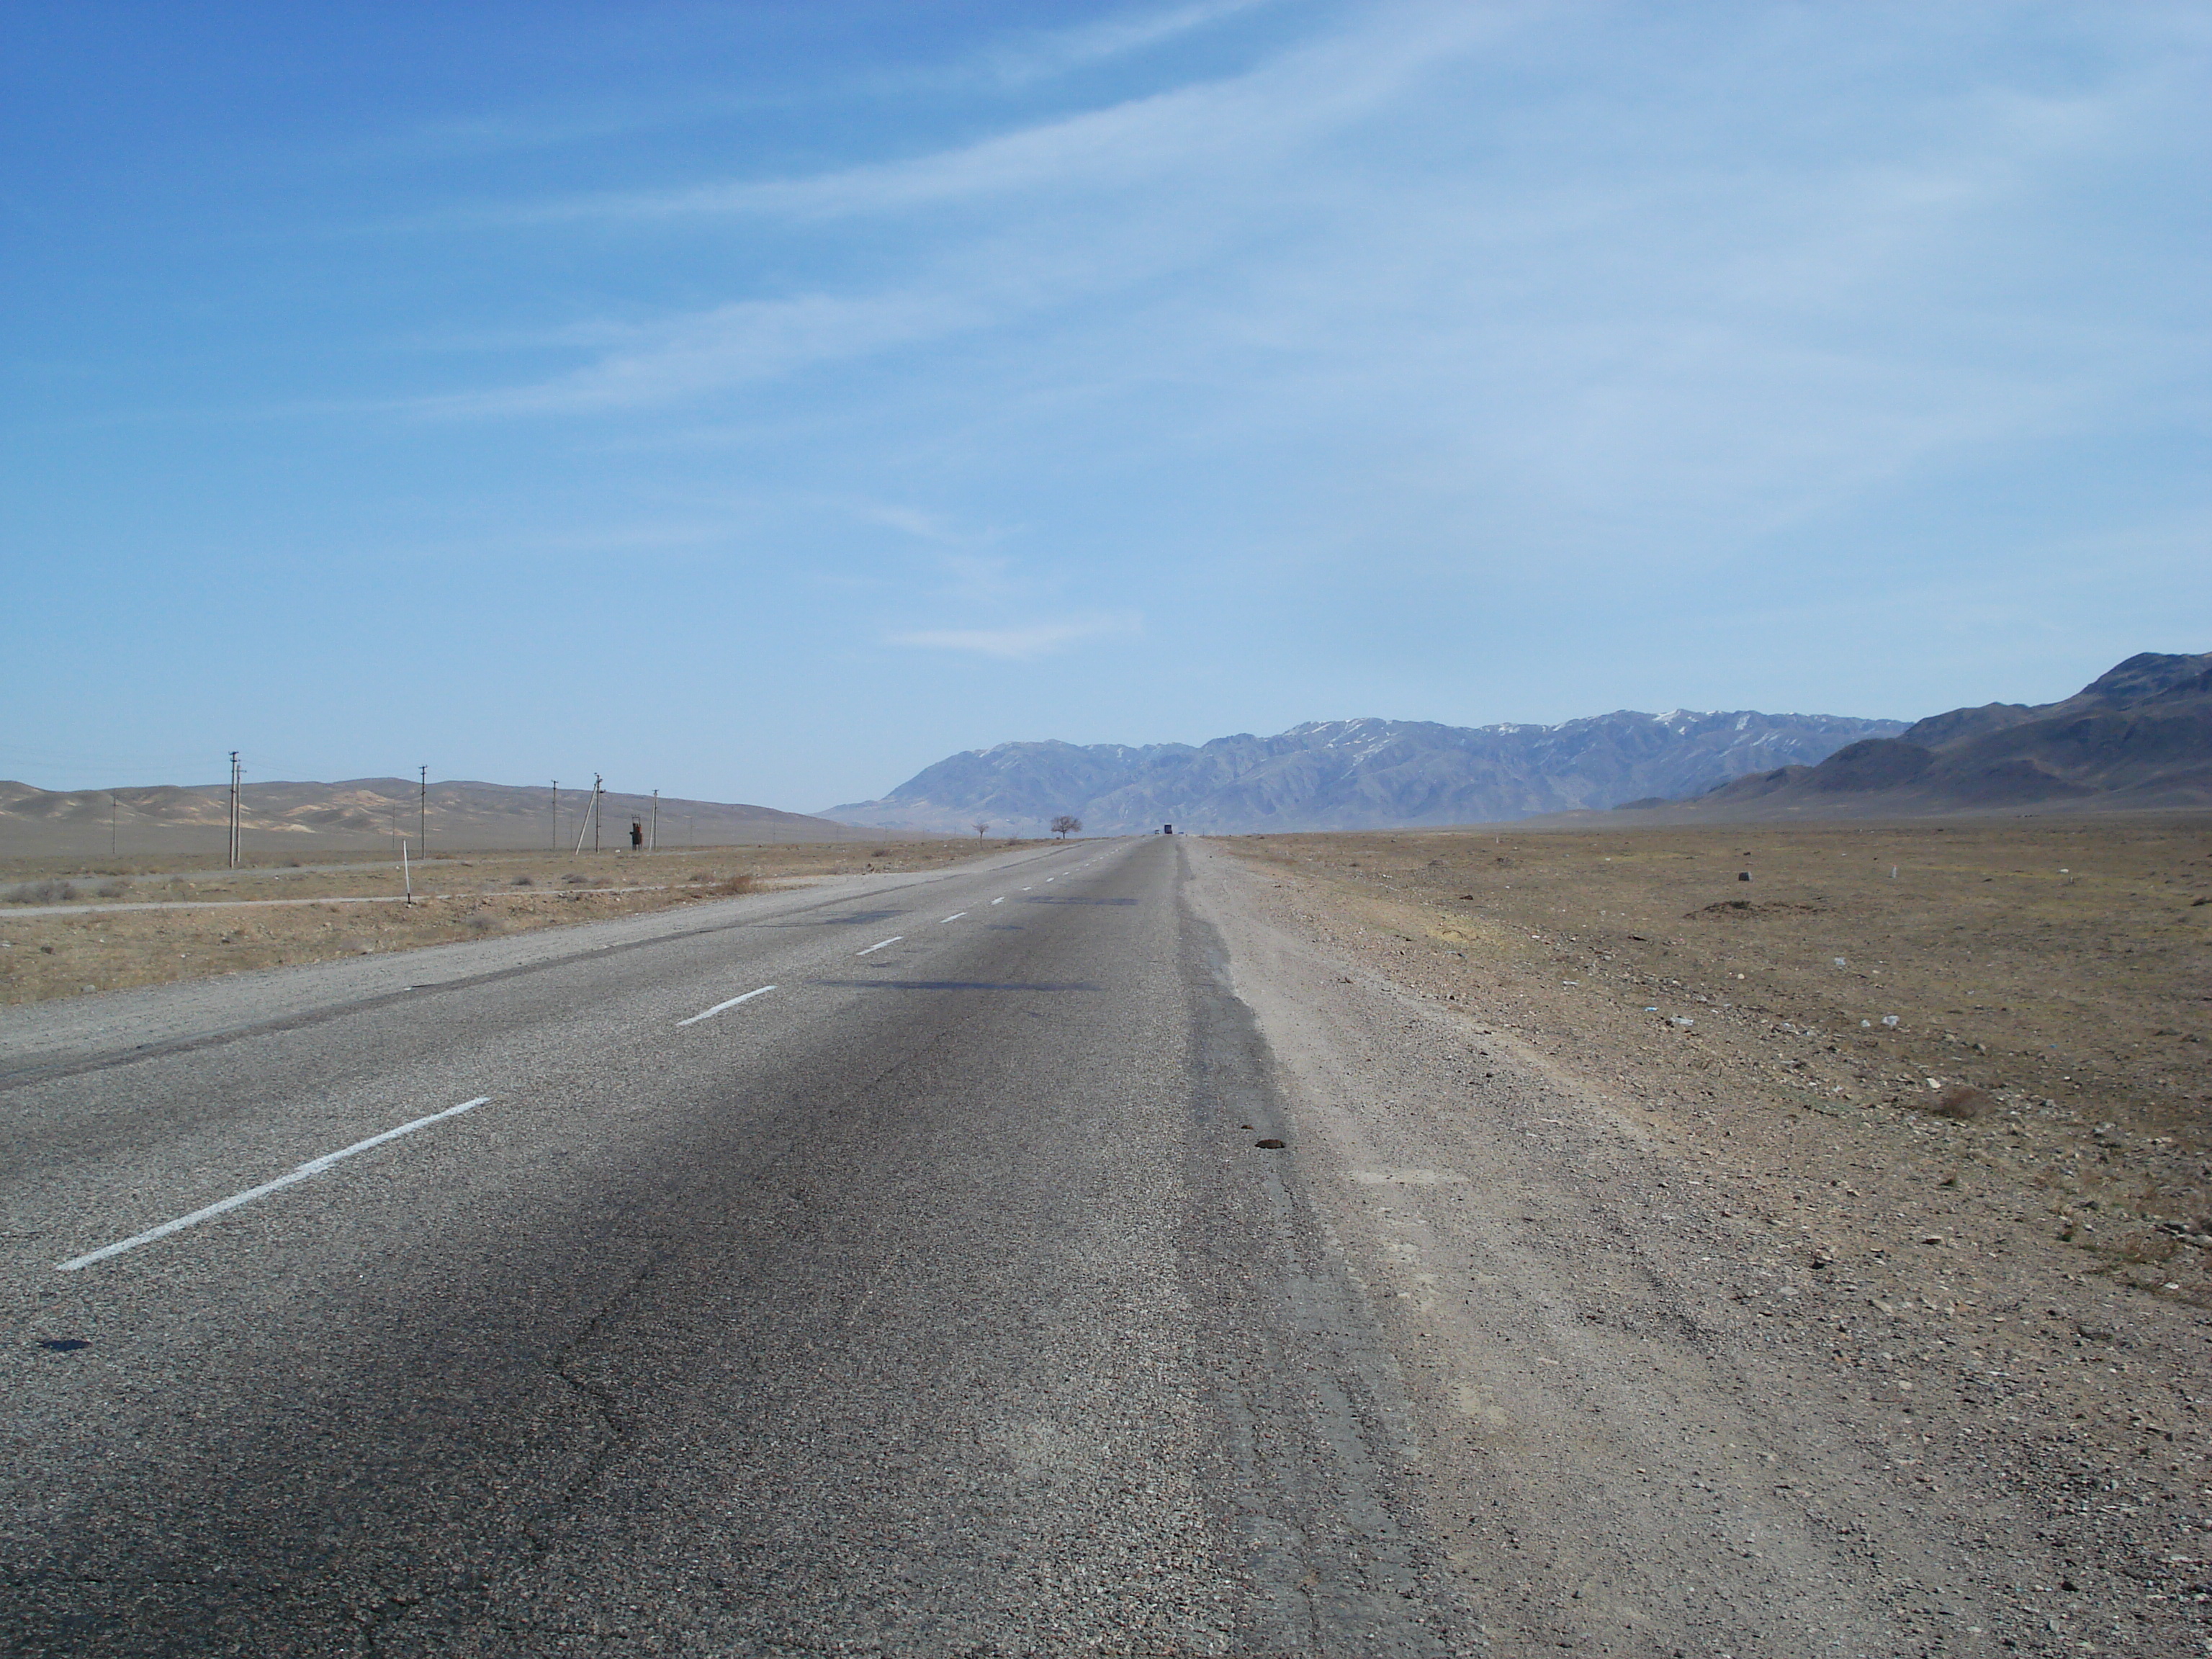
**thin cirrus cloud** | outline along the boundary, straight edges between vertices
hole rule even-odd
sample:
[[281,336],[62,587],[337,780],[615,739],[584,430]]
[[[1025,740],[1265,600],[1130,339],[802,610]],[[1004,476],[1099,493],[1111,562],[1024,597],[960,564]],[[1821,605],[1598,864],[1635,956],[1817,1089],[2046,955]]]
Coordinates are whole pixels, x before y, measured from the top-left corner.
[[885,636],[888,644],[912,648],[968,653],[1002,660],[1030,660],[1054,653],[1084,641],[1103,637],[1131,635],[1141,630],[1141,619],[1133,615],[1076,618],[994,628],[924,629],[894,632]]
[[1285,53],[1239,76],[1182,87],[1035,124],[951,149],[792,179],[732,181],[667,191],[613,192],[482,213],[489,221],[522,223],[565,220],[625,220],[751,216],[815,219],[931,210],[1037,191],[1141,188],[1197,165],[1211,169],[1260,164],[1381,110],[1415,77],[1465,54],[1503,30],[1504,12],[1466,7],[1429,13],[1419,27],[1394,27],[1346,33]]
[[872,356],[896,348],[939,338],[986,324],[998,313],[979,294],[896,292],[854,297],[812,294],[788,300],[736,301],[704,312],[621,330],[627,340],[581,368],[538,383],[422,399],[412,407],[424,415],[454,416],[523,416],[633,409],[691,398],[720,389],[777,378],[812,366]]
[[986,60],[995,78],[1008,84],[1020,85],[1140,52],[1245,13],[1274,5],[1279,0],[1202,0],[1194,3],[1147,15],[1140,13],[1086,26],[1051,32],[1006,45],[989,53]]
[[[928,366],[890,392],[990,426],[1010,404],[993,352],[1017,337],[1036,381],[1109,402],[1127,388],[1197,388],[1142,428],[1170,445],[1175,419],[1249,457],[1334,429],[1390,455],[1382,513],[1411,513],[1408,538],[1449,546],[1475,520],[1537,545],[1673,543],[1694,559],[1843,510],[1954,455],[2052,437],[2155,386],[2177,344],[2169,328],[2103,308],[2113,349],[2068,340],[2086,314],[2035,228],[2063,179],[2172,115],[2156,70],[2123,63],[2056,93],[1960,80],[1856,106],[1895,48],[1844,35],[1832,92],[1850,143],[1796,122],[1804,41],[1751,32],[1712,60],[1687,51],[1631,74],[1624,49],[1591,66],[1608,88],[1600,120],[1589,97],[1469,100],[1462,81],[1561,47],[1554,7],[1380,6],[1232,76],[1188,82],[921,155],[799,177],[595,197],[520,210],[514,217],[759,228],[805,242],[814,228],[854,219],[905,252],[894,279],[799,256],[805,292],[571,331],[580,365],[538,381],[436,399],[428,412],[484,416],[644,412],[779,382],[809,391],[808,371],[872,360]],[[1014,629],[939,631],[902,643],[1000,655],[1034,654],[1074,636]],[[1422,139],[1480,134],[1476,162],[1432,163]],[[1236,9],[1196,6],[1145,22],[1170,34]],[[1989,270],[2025,273],[2002,308],[1976,291]],[[928,539],[956,540],[936,520],[878,520]],[[1087,441],[1102,451],[1142,441],[1120,427]]]
[[[591,362],[536,382],[426,398],[417,410],[434,416],[499,416],[643,409],[932,342],[1053,311],[1076,301],[1218,259],[1242,225],[1279,199],[1262,180],[1293,155],[1387,109],[1414,78],[1467,52],[1499,27],[1494,17],[1449,10],[1431,15],[1429,27],[1340,35],[1286,53],[1242,76],[1123,101],[918,158],[802,178],[592,198],[483,216],[492,222],[765,217],[794,222],[915,214],[975,204],[985,216],[945,248],[916,260],[916,275],[899,289],[740,300],[643,324],[585,323],[562,331],[568,343],[602,343]],[[1023,223],[1021,200],[1044,195],[1058,210],[1033,226]],[[1121,212],[1097,210],[1115,196],[1136,204]]]

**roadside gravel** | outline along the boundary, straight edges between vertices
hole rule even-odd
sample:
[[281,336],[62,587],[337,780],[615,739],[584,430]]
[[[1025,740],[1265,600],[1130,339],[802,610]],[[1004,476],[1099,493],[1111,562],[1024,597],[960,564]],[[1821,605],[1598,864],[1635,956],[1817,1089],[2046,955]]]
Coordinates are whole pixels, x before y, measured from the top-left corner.
[[1571,1007],[1514,1010],[1514,1024],[1330,883],[1192,842],[1192,901],[1226,939],[1237,979],[1284,1072],[1295,1156],[1406,1376],[1431,1520],[1497,1651],[1608,1654],[1962,1654],[2212,1651],[2203,1310],[2092,1275],[1959,1140],[1982,1127],[1743,1103],[1641,1069],[1632,1082],[1542,1035]]

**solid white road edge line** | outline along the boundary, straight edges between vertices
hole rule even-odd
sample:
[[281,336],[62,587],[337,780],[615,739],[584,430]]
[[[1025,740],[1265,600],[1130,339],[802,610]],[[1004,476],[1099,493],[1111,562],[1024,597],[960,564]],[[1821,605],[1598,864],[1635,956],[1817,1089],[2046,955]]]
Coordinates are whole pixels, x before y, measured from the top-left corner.
[[760,995],[778,988],[775,985],[769,985],[726,1000],[695,1015],[677,1022],[679,1027],[700,1022]]
[[941,919],[939,926],[964,916],[969,912],[962,911]]
[[893,936],[890,938],[878,942],[855,954],[859,956],[864,956],[885,947],[890,944],[900,942],[904,936]]
[[58,1272],[78,1270],[156,1240],[321,1173],[346,1158],[488,1103],[491,1097],[479,1097],[444,1110],[423,1116],[302,1164],[285,1175],[121,1241],[57,1265]]
[[992,905],[997,905],[1005,902],[1004,895],[989,901]]

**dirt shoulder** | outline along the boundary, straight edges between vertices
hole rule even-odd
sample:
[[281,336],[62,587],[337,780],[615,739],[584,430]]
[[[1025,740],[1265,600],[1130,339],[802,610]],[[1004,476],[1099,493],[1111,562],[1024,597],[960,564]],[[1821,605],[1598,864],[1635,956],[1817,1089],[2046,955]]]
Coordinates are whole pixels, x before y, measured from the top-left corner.
[[[393,951],[639,915],[832,876],[923,872],[1017,846],[1003,840],[957,843],[940,839],[925,842],[816,843],[573,857],[546,854],[491,853],[447,858],[404,872],[398,863],[143,876],[99,872],[32,875],[0,865],[16,879],[0,884],[0,1006]],[[60,915],[46,911],[56,902],[79,906]]]
[[[2202,1109],[2185,1085],[2197,1047],[2148,1041],[2197,992],[2160,981],[2203,945],[2189,910],[2204,840],[2168,827],[2129,846],[2038,843],[1995,831],[1982,847],[1734,829],[1649,837],[1302,836],[1192,843],[1194,900],[1224,933],[1238,983],[1273,1043],[1299,1122],[1299,1160],[1399,1355],[1426,1448],[1430,1509],[1500,1651],[1813,1653],[2202,1652],[2212,1633],[2203,1259]],[[2053,851],[2045,905],[1980,891]],[[1988,1091],[1972,1121],[1932,1115],[1929,1078]]]

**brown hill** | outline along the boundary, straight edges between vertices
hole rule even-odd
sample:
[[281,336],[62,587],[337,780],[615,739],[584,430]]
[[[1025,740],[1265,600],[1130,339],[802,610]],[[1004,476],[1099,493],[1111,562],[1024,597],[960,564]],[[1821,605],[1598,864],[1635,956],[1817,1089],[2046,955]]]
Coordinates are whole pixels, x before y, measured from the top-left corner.
[[2212,653],[2197,655],[2142,653],[2125,660],[2068,699],[2042,707],[1996,703],[1956,709],[1921,720],[1896,737],[1855,742],[1814,766],[1796,765],[1739,777],[1696,799],[1656,809],[1668,817],[1753,820],[1911,816],[2031,809],[2074,811],[2132,811],[2212,806]]
[[[461,781],[432,782],[419,820],[417,781],[388,778],[325,782],[252,782],[243,790],[244,845],[254,861],[287,857],[307,860],[334,854],[395,851],[403,835],[418,854],[425,839],[429,851],[517,849],[574,846],[583,824],[589,789],[561,789],[556,827],[550,786],[518,787]],[[53,793],[15,781],[0,781],[0,857],[99,857],[112,848],[120,859],[222,856],[227,842],[227,787],[161,786]],[[663,798],[659,804],[659,838],[661,848],[863,838],[877,833],[757,805]],[[601,801],[602,845],[626,844],[631,818],[650,822],[654,807],[650,795],[609,793]]]

